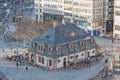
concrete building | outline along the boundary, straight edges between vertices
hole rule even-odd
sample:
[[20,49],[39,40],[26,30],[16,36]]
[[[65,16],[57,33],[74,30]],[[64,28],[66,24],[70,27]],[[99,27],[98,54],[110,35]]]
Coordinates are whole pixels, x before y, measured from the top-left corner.
[[92,35],[98,35],[102,32],[103,20],[103,0],[35,0],[35,18],[37,21],[52,20],[56,20],[61,21],[63,17],[68,23],[72,17],[73,18],[75,19],[75,23],[81,27],[87,28],[89,33]]
[[114,0],[103,0],[103,28],[102,32],[105,33],[113,32],[113,23],[114,9]]
[[4,0],[0,0],[0,2],[4,2]]
[[28,3],[34,3],[34,0],[2,0],[6,2],[17,3],[23,3],[21,2]]
[[120,39],[120,0],[115,0],[114,15],[114,30],[113,35],[116,39]]
[[97,50],[97,46],[94,37],[91,36],[74,24],[72,23],[65,23],[61,25],[56,25],[58,24],[54,23],[53,28],[52,28],[43,34],[32,40],[30,49],[29,50],[29,62],[35,64],[33,65],[38,65],[46,68],[55,69],[69,66],[71,62],[72,63],[83,61],[92,57],[96,56],[98,52]]

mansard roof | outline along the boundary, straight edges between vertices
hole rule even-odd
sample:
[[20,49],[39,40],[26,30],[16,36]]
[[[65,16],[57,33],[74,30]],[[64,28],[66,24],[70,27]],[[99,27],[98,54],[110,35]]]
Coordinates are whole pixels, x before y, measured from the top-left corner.
[[85,37],[89,35],[83,30],[74,24],[68,23],[65,25],[61,24],[63,25],[59,25],[55,27],[53,27],[46,32],[39,36],[34,39],[33,40],[33,41],[43,43],[43,44],[46,43],[54,45],[65,43],[71,42],[72,41],[81,40],[85,38]]
[[[35,42],[36,44],[36,41],[39,45],[39,43],[43,45],[44,45],[44,53],[41,53],[37,51],[38,48],[37,47],[34,49],[30,48],[29,50],[34,53],[39,54],[50,57],[54,58],[56,57],[65,56],[65,55],[77,53],[83,51],[87,49],[88,50],[98,47],[97,46],[96,42],[93,46],[91,39],[92,41],[94,38],[88,34],[83,30],[79,28],[79,27],[74,24],[69,23],[65,25],[59,25],[55,27],[52,28],[46,32],[36,38],[33,39],[33,43]],[[57,54],[57,50],[56,49],[59,45],[61,48],[61,53],[59,54]],[[69,44],[73,44],[73,51],[70,51],[70,49]],[[52,48],[52,52],[51,54],[48,52],[49,48],[50,47]],[[80,44],[81,44],[82,41],[84,45],[84,47],[82,48]]]

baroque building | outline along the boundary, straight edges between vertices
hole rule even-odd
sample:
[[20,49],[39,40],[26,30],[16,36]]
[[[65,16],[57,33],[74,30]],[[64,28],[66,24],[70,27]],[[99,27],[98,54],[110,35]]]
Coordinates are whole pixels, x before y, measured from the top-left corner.
[[74,62],[78,61],[78,62],[92,57],[97,55],[98,51],[97,50],[97,45],[94,37],[91,36],[83,30],[81,29],[73,23],[63,23],[65,24],[57,25],[55,24],[53,27],[41,35],[33,39],[31,43],[31,47],[29,49],[29,62],[34,64],[37,65],[45,67],[45,68],[56,69],[68,66],[70,62]]

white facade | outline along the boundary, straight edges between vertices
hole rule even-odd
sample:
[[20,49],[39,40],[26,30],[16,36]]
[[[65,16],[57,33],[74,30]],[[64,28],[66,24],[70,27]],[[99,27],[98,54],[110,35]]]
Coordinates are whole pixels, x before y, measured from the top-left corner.
[[116,39],[120,39],[120,0],[115,0],[115,5],[114,10],[115,8],[114,21],[114,36]]
[[[39,65],[37,66],[45,67],[51,69],[56,69],[61,68],[65,66],[67,67],[70,61],[71,62],[78,62],[84,60],[86,59],[84,58],[88,58],[87,54],[89,51],[90,56],[94,56],[98,53],[96,53],[96,49],[92,49],[90,50],[82,51],[78,53],[72,54],[68,54],[68,55],[56,58],[52,58],[44,56],[38,54],[34,54],[34,56],[32,59],[31,55],[34,53],[29,52],[29,57],[30,61],[29,59],[30,63],[33,58],[34,62],[34,65]],[[42,62],[42,57],[44,60],[43,64]],[[51,66],[49,61],[49,60],[51,60]]]
[[41,21],[43,21],[44,15],[42,14],[47,13],[49,13],[50,17],[52,14],[61,15],[62,15],[65,20],[66,18],[66,21],[68,21],[72,18],[74,18],[76,23],[77,24],[84,27],[92,27],[93,30],[97,30],[95,29],[99,30],[100,29],[101,31],[102,27],[103,17],[102,18],[103,14],[103,0],[35,0],[35,16],[36,20]]

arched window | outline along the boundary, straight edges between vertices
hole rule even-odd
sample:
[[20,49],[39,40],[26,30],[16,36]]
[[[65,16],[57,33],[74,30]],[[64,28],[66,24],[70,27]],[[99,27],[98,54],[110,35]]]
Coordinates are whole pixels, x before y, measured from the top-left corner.
[[81,56],[84,56],[84,53],[82,53]]
[[58,59],[58,64],[60,61],[60,59]]
[[70,59],[73,59],[73,56],[71,56]]
[[39,63],[41,63],[41,57],[39,55]]
[[52,60],[49,60],[49,66],[52,66]]
[[76,58],[78,58],[78,55],[76,55]]
[[90,52],[87,52],[87,57],[90,57]]

